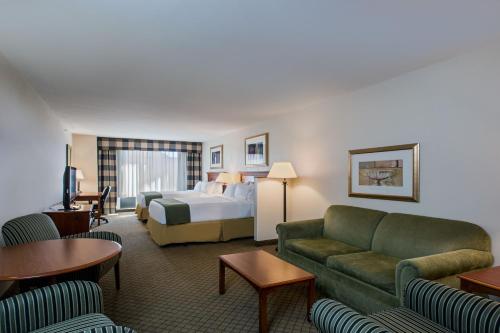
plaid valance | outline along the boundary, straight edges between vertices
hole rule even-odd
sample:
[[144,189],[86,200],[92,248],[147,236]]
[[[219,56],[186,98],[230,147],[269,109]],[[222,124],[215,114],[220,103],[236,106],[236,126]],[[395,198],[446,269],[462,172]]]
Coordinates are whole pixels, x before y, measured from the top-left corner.
[[98,150],[137,150],[160,151],[185,152],[190,153],[202,153],[202,143],[200,142],[171,141],[161,140],[134,139],[121,138],[97,137],[97,146]]

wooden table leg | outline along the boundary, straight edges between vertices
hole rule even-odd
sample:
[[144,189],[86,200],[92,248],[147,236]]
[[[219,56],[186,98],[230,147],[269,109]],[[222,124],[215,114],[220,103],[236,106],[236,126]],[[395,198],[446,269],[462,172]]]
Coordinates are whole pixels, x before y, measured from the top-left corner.
[[260,290],[259,291],[259,332],[262,333],[266,333],[268,332],[268,328],[267,307],[267,297],[268,293],[266,289],[262,289]]
[[307,309],[307,317],[308,321],[311,321],[311,318],[310,314],[312,306],[315,300],[315,281],[316,280],[312,279],[308,282],[308,290]]
[[120,272],[119,259],[114,266],[115,285],[116,290],[119,290],[120,288]]
[[223,261],[219,259],[219,294],[225,294],[225,265]]

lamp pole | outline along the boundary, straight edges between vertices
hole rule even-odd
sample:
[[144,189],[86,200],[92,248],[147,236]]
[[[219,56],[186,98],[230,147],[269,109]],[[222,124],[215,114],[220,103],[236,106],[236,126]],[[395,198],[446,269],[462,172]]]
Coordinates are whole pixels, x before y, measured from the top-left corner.
[[287,216],[286,206],[287,202],[286,197],[287,179],[285,177],[283,180],[283,185],[284,189],[283,194],[283,201],[284,203],[283,208],[284,206],[283,215],[283,221],[286,222],[287,222]]

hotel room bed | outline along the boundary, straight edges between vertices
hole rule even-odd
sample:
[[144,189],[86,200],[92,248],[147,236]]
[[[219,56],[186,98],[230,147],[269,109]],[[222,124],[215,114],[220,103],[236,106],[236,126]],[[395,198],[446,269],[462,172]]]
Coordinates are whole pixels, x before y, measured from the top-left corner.
[[174,243],[199,242],[210,242],[225,241],[236,238],[251,237],[254,233],[254,197],[248,198],[237,198],[220,195],[207,196],[175,198],[175,201],[189,206],[190,218],[190,223],[174,224],[168,220],[166,209],[161,200],[152,200],[149,206],[149,215],[147,227],[154,242],[161,246]]

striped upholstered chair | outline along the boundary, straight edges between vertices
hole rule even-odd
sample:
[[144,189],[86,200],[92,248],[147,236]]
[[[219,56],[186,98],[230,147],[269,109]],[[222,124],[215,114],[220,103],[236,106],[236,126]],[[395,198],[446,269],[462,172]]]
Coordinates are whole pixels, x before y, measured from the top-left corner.
[[407,284],[402,307],[392,309],[366,316],[362,315],[342,304],[333,300],[325,299],[317,301],[313,306],[311,313],[311,319],[321,333],[415,333],[433,332],[438,333],[444,332],[469,333],[500,333],[500,303],[495,301],[452,288],[439,283],[421,279],[414,279]]
[[87,281],[68,281],[23,293],[0,301],[0,333],[25,333],[29,332],[46,333],[97,333],[102,332],[131,333],[135,331],[127,327],[117,326],[107,317],[103,313],[103,301],[101,288],[97,284]]
[[[60,239],[60,235],[54,223],[49,216],[42,214],[31,214],[19,217],[6,222],[2,227],[2,234],[6,245],[10,246],[32,242],[45,240]],[[85,238],[102,239],[114,241],[121,245],[122,241],[120,236],[112,232],[102,231],[93,231],[65,236],[64,238]],[[115,285],[118,290],[120,285],[119,272],[119,257],[115,257],[100,265],[99,270],[99,277],[105,275],[113,266],[115,270]]]

